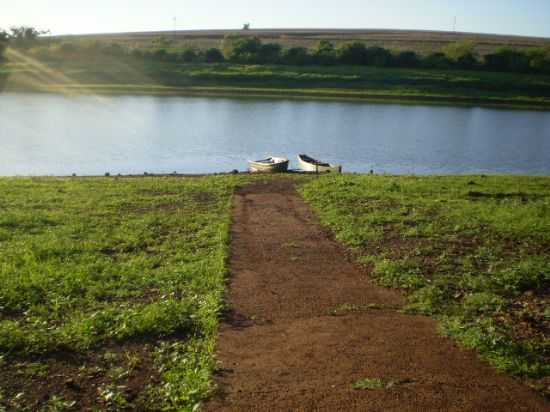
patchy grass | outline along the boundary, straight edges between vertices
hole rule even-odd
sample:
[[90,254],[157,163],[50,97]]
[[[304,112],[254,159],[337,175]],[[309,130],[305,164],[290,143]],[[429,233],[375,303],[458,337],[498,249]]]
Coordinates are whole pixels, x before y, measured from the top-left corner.
[[385,380],[378,378],[366,378],[358,381],[353,384],[353,388],[357,390],[388,390],[393,388],[397,386],[409,385],[414,383],[414,381],[410,379],[396,380]]
[[406,289],[409,293],[408,311],[433,315],[439,319],[443,333],[453,337],[467,347],[474,348],[499,369],[526,379],[528,383],[545,391],[544,379],[550,375],[550,320],[548,313],[550,282],[550,177],[482,176],[426,177],[359,176],[343,175],[318,178],[303,186],[301,192],[317,211],[323,223],[332,228],[338,239],[355,250],[359,261],[370,269],[372,276],[384,286]]
[[353,387],[354,389],[363,390],[375,390],[386,389],[387,385],[387,383],[381,379],[375,378],[365,378],[354,383]]
[[230,199],[235,185],[244,179],[228,176],[199,178],[11,178],[0,178],[0,344],[0,410],[192,410],[210,391],[214,344],[225,281]]

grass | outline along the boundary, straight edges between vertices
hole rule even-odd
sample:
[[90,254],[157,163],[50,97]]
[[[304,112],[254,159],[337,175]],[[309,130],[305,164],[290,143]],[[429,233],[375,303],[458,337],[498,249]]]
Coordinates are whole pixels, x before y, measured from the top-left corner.
[[[43,411],[88,410],[194,410],[212,390],[213,352],[225,285],[230,201],[234,188],[251,178],[233,176],[214,176],[201,178],[155,177],[127,178],[0,178],[0,410]],[[501,176],[409,177],[343,175],[322,177],[304,183],[300,190],[339,239],[356,251],[358,259],[382,285],[407,289],[409,298],[407,311],[435,315],[440,321],[442,332],[475,349],[498,368],[528,381],[531,385],[544,391],[542,378],[549,376],[548,295],[550,276],[550,178]],[[392,307],[342,305],[330,313],[337,317],[360,311],[397,309]],[[389,388],[409,382],[365,380],[356,383],[357,389]]]
[[234,95],[295,98],[421,102],[436,104],[488,105],[548,109],[550,105],[550,77],[542,75],[528,75],[467,71],[381,68],[345,66],[326,67],[318,66],[295,67],[289,66],[218,64],[182,64],[104,57],[83,61],[48,62],[11,54],[10,62],[0,65],[0,89],[16,91],[37,91],[75,93],[126,93],[180,95]]
[[319,178],[301,188],[304,198],[314,206],[324,224],[332,228],[338,239],[356,251],[358,261],[371,270],[371,274],[381,285],[405,289],[408,293],[407,311],[432,315],[439,318],[442,332],[456,339],[466,347],[473,348],[500,370],[525,379],[534,387],[547,391],[542,379],[550,375],[549,317],[550,255],[550,177],[488,176],[424,177],[362,176],[344,175]]
[[87,408],[94,410],[192,410],[211,390],[210,374],[213,367],[213,350],[225,283],[230,198],[239,177],[195,178],[4,178],[0,179],[0,356],[0,410],[65,410]]

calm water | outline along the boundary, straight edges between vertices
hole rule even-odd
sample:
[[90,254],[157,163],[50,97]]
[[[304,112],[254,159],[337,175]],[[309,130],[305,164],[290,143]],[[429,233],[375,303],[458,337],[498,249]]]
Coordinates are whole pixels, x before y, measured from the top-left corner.
[[92,175],[109,173],[200,173],[246,169],[246,161],[271,155],[288,155],[292,160],[301,152],[344,165],[345,171],[360,172],[432,174],[461,173],[495,173],[550,174],[550,112],[509,111],[474,108],[458,108],[346,103],[170,97],[69,97],[54,95],[0,94],[0,175]]

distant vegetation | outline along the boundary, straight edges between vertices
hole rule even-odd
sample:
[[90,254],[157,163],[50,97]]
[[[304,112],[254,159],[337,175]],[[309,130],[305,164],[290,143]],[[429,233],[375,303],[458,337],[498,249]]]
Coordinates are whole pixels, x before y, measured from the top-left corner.
[[342,43],[337,46],[328,40],[321,40],[313,49],[298,46],[287,47],[275,42],[264,43],[258,36],[242,34],[226,35],[219,47],[198,48],[194,46],[182,46],[166,36],[159,36],[152,39],[148,47],[131,47],[119,42],[81,39],[71,40],[60,40],[53,38],[37,39],[43,33],[33,28],[21,27],[11,29],[9,33],[0,31],[0,54],[8,43],[11,47],[23,49],[32,55],[44,60],[52,61],[79,58],[88,59],[93,56],[103,55],[176,63],[216,63],[225,62],[241,64],[314,65],[358,65],[362,66],[439,69],[481,70],[520,73],[550,73],[550,46],[519,49],[503,46],[488,54],[481,56],[476,52],[476,43],[472,41],[461,41],[447,44],[439,51],[421,55],[411,50],[393,50],[377,46],[370,46],[361,40]]
[[541,47],[510,49],[476,45],[473,41],[441,42],[427,53],[386,48],[361,41],[331,41],[319,38],[307,48],[295,39],[279,37],[280,42],[264,41],[248,32],[210,38],[206,41],[183,42],[175,36],[142,36],[48,37],[36,29],[21,27],[0,34],[0,48],[5,54],[4,63],[0,64],[0,90],[72,93],[127,93],[185,95],[278,97],[377,100],[418,103],[495,105],[513,108],[549,108],[550,104],[549,49],[540,41]]

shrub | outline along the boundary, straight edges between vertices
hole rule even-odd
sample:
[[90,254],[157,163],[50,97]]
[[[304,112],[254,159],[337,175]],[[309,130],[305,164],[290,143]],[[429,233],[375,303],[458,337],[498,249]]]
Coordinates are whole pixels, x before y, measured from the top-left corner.
[[334,46],[331,42],[326,40],[322,40],[312,52],[312,56],[315,63],[323,65],[331,65],[336,63],[336,52]]
[[197,61],[198,57],[198,53],[197,52],[194,48],[188,47],[183,50],[180,55],[180,60],[186,63],[191,63]]
[[447,69],[451,67],[452,63],[443,52],[440,52],[430,54],[422,60],[421,64],[424,68],[437,69]]
[[281,61],[283,64],[296,65],[305,65],[311,63],[312,59],[307,49],[303,47],[291,47],[293,48],[286,49],[282,52]]
[[338,60],[344,64],[357,65],[363,65],[367,63],[368,54],[366,46],[362,43],[358,42],[354,42],[352,43],[346,43],[339,47],[337,51]]
[[499,48],[496,52],[485,56],[485,67],[491,70],[497,71],[526,72],[530,70],[530,60],[526,53],[510,48]]
[[254,63],[258,62],[260,52],[262,47],[261,40],[255,36],[252,37],[248,36],[245,37],[241,36],[226,36],[223,43],[223,51],[224,57],[228,60],[239,63]]
[[279,63],[281,58],[281,54],[282,48],[279,44],[274,43],[270,43],[261,46],[258,53],[258,57],[257,62],[267,64],[272,64]]
[[370,47],[366,49],[366,64],[369,65],[379,67],[386,67],[390,65],[392,61],[392,56],[390,51],[384,48],[375,46],[376,47]]
[[398,67],[418,67],[420,63],[420,59],[416,53],[412,51],[403,51],[396,54],[393,59],[393,64]]
[[443,52],[452,64],[459,68],[466,69],[470,69],[475,67],[478,63],[475,51],[476,43],[469,41],[462,41],[449,44],[443,48]]
[[224,58],[223,54],[219,49],[215,48],[208,48],[204,53],[204,58],[207,63],[216,63],[223,62]]

